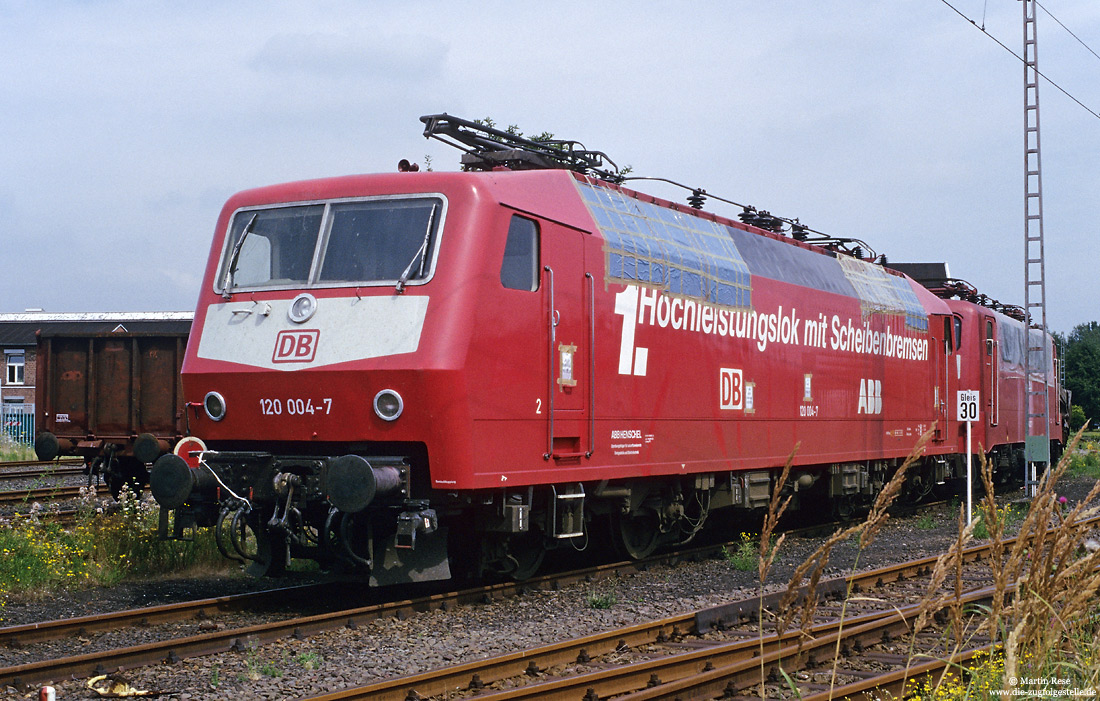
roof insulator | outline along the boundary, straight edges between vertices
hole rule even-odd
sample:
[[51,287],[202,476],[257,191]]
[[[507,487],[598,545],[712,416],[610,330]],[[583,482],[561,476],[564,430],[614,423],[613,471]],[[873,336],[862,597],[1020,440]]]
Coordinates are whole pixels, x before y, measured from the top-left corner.
[[701,210],[706,200],[706,191],[701,188],[697,188],[692,191],[692,194],[687,197],[687,201],[691,207]]

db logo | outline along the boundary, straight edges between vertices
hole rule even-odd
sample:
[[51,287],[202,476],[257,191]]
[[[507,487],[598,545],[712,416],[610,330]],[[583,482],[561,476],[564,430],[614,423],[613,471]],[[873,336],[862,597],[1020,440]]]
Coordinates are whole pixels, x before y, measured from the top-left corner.
[[742,410],[744,399],[744,391],[742,373],[741,369],[720,368],[720,408],[724,410]]
[[274,363],[312,362],[315,358],[319,336],[319,330],[285,330],[279,332],[277,336],[272,361]]

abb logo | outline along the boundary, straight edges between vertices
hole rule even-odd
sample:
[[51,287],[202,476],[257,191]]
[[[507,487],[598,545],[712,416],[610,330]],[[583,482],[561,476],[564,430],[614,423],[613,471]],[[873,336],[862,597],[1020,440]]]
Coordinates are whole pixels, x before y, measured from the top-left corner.
[[278,332],[272,359],[272,363],[312,362],[315,358],[319,337],[319,330],[286,330]]
[[857,414],[882,414],[882,385],[881,380],[873,379],[861,379],[857,409]]

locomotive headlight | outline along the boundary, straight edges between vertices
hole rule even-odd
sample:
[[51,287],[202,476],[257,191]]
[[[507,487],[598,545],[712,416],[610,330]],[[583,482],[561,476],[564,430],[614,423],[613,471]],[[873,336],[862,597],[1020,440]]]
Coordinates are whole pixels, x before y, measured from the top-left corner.
[[403,401],[400,395],[395,391],[391,389],[386,389],[377,393],[373,401],[374,410],[378,417],[386,421],[394,421],[400,416],[403,410]]
[[295,323],[303,323],[311,318],[317,310],[317,301],[310,293],[301,293],[291,303],[288,312],[289,319]]
[[211,391],[205,396],[203,404],[205,412],[210,419],[214,421],[221,421],[225,416],[226,410],[226,406],[224,398],[219,392]]

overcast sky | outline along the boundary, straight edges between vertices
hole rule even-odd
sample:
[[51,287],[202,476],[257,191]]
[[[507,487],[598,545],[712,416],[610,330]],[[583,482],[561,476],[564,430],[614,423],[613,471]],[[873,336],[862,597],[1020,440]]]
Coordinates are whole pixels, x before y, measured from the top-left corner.
[[[894,261],[948,261],[951,273],[1004,303],[1023,303],[1023,66],[939,0],[608,2],[190,2],[120,1],[42,2],[0,0],[0,312],[189,310],[193,308],[219,207],[236,190],[292,180],[393,170],[401,157],[422,163],[429,154],[436,170],[458,169],[458,152],[421,136],[420,115],[443,111],[581,141],[640,174],[670,178],[837,235],[861,238]],[[1100,121],[1049,85],[1040,87],[1049,324],[1058,332],[1100,317]],[[1100,112],[1100,60],[1040,10],[1039,69],[1095,111]],[[954,5],[1020,54],[1023,21],[1019,0],[951,0]],[[1043,5],[1094,50],[1100,52],[1100,4],[1093,0],[1044,0]],[[682,193],[641,184],[638,189],[676,200]]]

